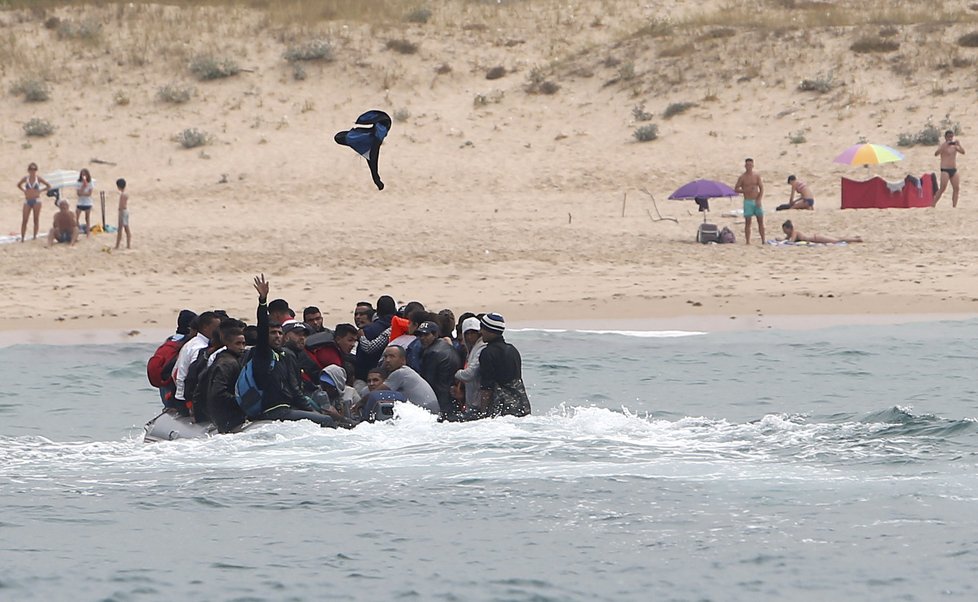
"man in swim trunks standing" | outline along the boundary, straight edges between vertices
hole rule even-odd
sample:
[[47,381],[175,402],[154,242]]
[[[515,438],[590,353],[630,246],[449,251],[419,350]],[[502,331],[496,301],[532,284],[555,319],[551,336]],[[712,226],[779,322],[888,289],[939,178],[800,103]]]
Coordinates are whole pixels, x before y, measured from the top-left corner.
[[958,202],[960,175],[957,173],[956,160],[956,154],[965,154],[965,151],[959,142],[954,139],[954,132],[948,129],[945,133],[945,141],[940,144],[939,148],[935,152],[935,156],[940,156],[941,182],[940,188],[934,197],[932,207],[936,205],[945,191],[950,182],[953,191],[952,200],[952,207],[956,207]]
[[734,189],[736,193],[740,193],[744,195],[743,210],[745,221],[745,238],[746,244],[750,244],[751,225],[752,217],[756,217],[762,246],[765,241],[765,233],[763,219],[764,212],[761,204],[764,192],[761,176],[753,171],[754,163],[753,158],[746,158],[745,163],[745,171],[738,179]]

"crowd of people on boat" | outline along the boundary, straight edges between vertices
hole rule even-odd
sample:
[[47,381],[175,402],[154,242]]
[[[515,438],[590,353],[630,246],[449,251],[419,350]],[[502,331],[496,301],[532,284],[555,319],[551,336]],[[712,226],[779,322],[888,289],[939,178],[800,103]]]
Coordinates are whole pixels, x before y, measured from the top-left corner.
[[446,421],[465,421],[509,415],[526,416],[532,411],[522,378],[520,351],[505,340],[505,320],[499,313],[462,313],[457,320],[451,309],[430,312],[417,300],[398,308],[390,295],[379,296],[375,304],[363,300],[354,308],[353,323],[340,323],[331,329],[324,326],[321,310],[307,305],[299,317],[285,299],[268,300],[270,285],[262,274],[253,280],[258,296],[256,324],[250,326],[218,309],[199,313],[184,309],[178,315],[176,333],[165,340],[146,364],[149,382],[158,388],[165,412],[187,416],[197,423],[213,423],[221,433],[234,432],[250,420],[310,420],[323,426],[351,428],[364,421],[373,422],[384,407],[398,401],[422,407]]

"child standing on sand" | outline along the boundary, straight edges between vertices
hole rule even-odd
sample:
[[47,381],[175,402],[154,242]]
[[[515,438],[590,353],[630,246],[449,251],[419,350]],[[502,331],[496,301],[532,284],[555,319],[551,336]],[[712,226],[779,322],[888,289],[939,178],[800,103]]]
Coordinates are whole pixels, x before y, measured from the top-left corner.
[[126,187],[126,180],[121,178],[116,181],[117,187],[120,193],[118,207],[118,222],[117,239],[115,248],[119,250],[124,229],[126,236],[127,249],[131,248],[131,234],[129,224],[128,195],[125,191]]

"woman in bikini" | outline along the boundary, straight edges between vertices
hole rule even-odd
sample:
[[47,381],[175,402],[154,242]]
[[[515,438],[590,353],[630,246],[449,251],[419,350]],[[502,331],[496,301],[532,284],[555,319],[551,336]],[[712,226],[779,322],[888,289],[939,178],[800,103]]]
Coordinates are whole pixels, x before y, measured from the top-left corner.
[[93,188],[91,175],[88,169],[86,168],[80,171],[78,182],[78,198],[76,208],[76,222],[80,224],[80,215],[84,211],[86,227],[86,238],[90,237],[91,233],[90,218],[92,207],[92,198]]
[[815,234],[807,235],[794,228],[792,221],[788,220],[783,223],[782,229],[787,237],[786,241],[793,242],[801,242],[831,244],[836,244],[841,242],[850,243],[860,243],[864,241],[859,237],[841,238],[837,239]]
[[24,176],[16,185],[25,194],[25,202],[23,208],[23,213],[21,233],[21,242],[25,241],[27,223],[32,212],[33,214],[33,239],[36,241],[39,229],[39,218],[41,206],[41,194],[51,189],[51,187],[44,179],[37,175],[38,168],[36,163],[31,163],[28,167],[28,175]]

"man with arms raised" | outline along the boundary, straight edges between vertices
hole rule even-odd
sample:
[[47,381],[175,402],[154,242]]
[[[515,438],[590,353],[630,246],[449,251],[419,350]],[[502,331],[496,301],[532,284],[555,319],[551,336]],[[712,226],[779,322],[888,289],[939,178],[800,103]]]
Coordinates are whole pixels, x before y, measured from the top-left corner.
[[734,189],[736,193],[744,194],[743,211],[745,219],[745,238],[746,244],[750,245],[751,223],[753,217],[757,217],[758,228],[762,246],[765,242],[765,232],[763,218],[762,198],[764,193],[762,180],[761,176],[753,171],[754,163],[753,158],[746,158],[745,163],[745,171],[738,179]]
[[254,285],[259,297],[257,316],[258,331],[256,344],[252,351],[251,359],[254,382],[260,394],[260,411],[252,419],[258,419],[288,421],[309,420],[326,427],[336,427],[336,423],[331,417],[316,411],[310,399],[301,394],[291,362],[283,361],[285,355],[280,351],[282,338],[280,325],[270,324],[267,298],[269,291],[269,282],[261,275],[254,278]]
[[955,140],[953,131],[948,129],[945,133],[945,140],[935,152],[935,156],[940,156],[941,181],[940,188],[934,197],[933,206],[936,206],[950,182],[953,190],[952,201],[952,207],[956,207],[958,201],[960,177],[956,165],[956,154],[966,154],[959,141]]

